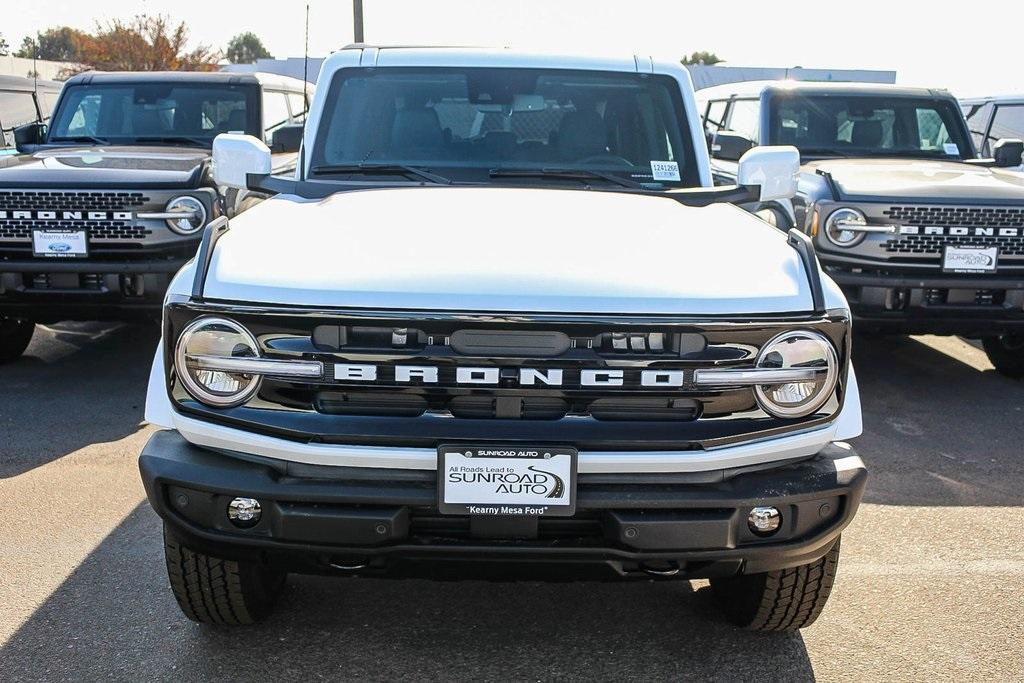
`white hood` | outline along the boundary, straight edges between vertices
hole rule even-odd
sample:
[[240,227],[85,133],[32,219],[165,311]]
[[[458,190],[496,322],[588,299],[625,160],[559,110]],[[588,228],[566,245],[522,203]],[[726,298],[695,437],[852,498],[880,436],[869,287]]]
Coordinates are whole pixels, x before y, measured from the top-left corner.
[[[207,298],[231,301],[325,307],[456,310],[486,312],[550,312],[660,314],[744,314],[801,312],[813,309],[810,288],[800,260],[782,233],[731,204],[689,208],[667,198],[614,192],[510,188],[428,187],[343,192],[317,202],[280,195],[231,220],[231,229],[218,241],[204,292]],[[829,298],[837,296],[827,283]]]

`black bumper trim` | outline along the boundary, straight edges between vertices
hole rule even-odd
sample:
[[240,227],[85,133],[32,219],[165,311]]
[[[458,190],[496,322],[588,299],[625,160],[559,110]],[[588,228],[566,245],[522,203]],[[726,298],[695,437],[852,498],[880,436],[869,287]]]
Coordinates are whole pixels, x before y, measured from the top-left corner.
[[[318,571],[344,558],[343,564],[380,564],[407,559],[494,559],[603,563],[635,566],[653,562],[670,562],[681,568],[680,576],[710,576],[719,573],[758,572],[804,564],[823,555],[854,516],[864,491],[867,471],[861,466],[836,470],[835,461],[855,454],[849,449],[830,445],[813,458],[767,470],[745,472],[713,484],[637,484],[625,474],[622,484],[612,483],[614,475],[604,475],[599,483],[580,482],[575,518],[541,518],[539,536],[514,539],[480,538],[472,531],[467,517],[441,517],[436,510],[436,488],[433,482],[404,479],[321,480],[282,475],[279,470],[191,445],[174,431],[155,433],[140,456],[140,470],[150,503],[174,533],[196,549],[225,558],[263,558],[299,571]],[[745,526],[746,509],[758,505],[777,505],[786,520],[777,540],[757,538]],[[239,494],[264,501],[264,517],[254,528],[242,530],[232,527],[226,516],[226,502]]]

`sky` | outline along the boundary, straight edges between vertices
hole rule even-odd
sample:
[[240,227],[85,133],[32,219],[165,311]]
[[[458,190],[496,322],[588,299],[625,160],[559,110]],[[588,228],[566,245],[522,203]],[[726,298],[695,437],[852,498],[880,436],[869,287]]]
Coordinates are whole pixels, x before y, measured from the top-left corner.
[[[1024,56],[1019,37],[1024,21],[1024,1],[977,0],[969,5],[901,0],[804,3],[738,0],[720,4],[687,0],[364,0],[366,42],[389,44],[505,46],[599,53],[639,53],[674,58],[698,50],[712,51],[734,66],[757,66],[896,70],[898,83],[948,88],[960,96],[1024,92]],[[305,2],[253,0],[6,0],[0,19],[0,31],[14,48],[25,36],[54,25],[66,24],[91,31],[97,21],[129,18],[138,13],[163,14],[189,25],[192,43],[222,48],[234,34],[248,30],[258,34],[276,57],[302,56]],[[310,55],[323,56],[353,40],[351,0],[310,0]],[[999,26],[1008,28],[1005,36],[999,37]]]

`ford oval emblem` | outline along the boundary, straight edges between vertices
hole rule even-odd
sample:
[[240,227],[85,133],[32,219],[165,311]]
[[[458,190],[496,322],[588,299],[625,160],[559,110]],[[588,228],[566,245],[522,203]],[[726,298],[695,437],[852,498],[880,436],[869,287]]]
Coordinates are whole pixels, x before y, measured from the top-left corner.
[[71,245],[65,243],[57,242],[48,245],[49,250],[62,253],[67,252],[71,250]]

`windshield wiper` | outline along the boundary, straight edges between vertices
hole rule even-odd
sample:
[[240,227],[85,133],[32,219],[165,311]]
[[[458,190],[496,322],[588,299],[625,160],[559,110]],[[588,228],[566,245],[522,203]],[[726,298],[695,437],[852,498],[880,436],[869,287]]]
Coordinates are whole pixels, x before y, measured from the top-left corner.
[[50,138],[50,142],[86,142],[103,145],[109,144],[109,140],[95,136],[83,135],[73,136],[54,137]]
[[188,136],[142,136],[133,138],[133,142],[144,143],[155,142],[173,144],[188,143],[209,148],[212,144],[212,139]]
[[822,156],[833,156],[846,158],[852,155],[847,151],[842,151],[837,149],[823,148],[800,148],[801,155]]
[[490,169],[489,176],[493,178],[508,177],[532,178],[552,178],[584,181],[598,179],[631,189],[648,189],[643,184],[607,173],[599,171],[579,169],[568,169],[546,168],[535,169],[503,168]]
[[352,174],[375,175],[403,175],[407,177],[414,177],[431,183],[449,185],[453,183],[451,179],[414,166],[399,164],[365,163],[357,164],[333,164],[316,166],[311,169],[313,174]]

